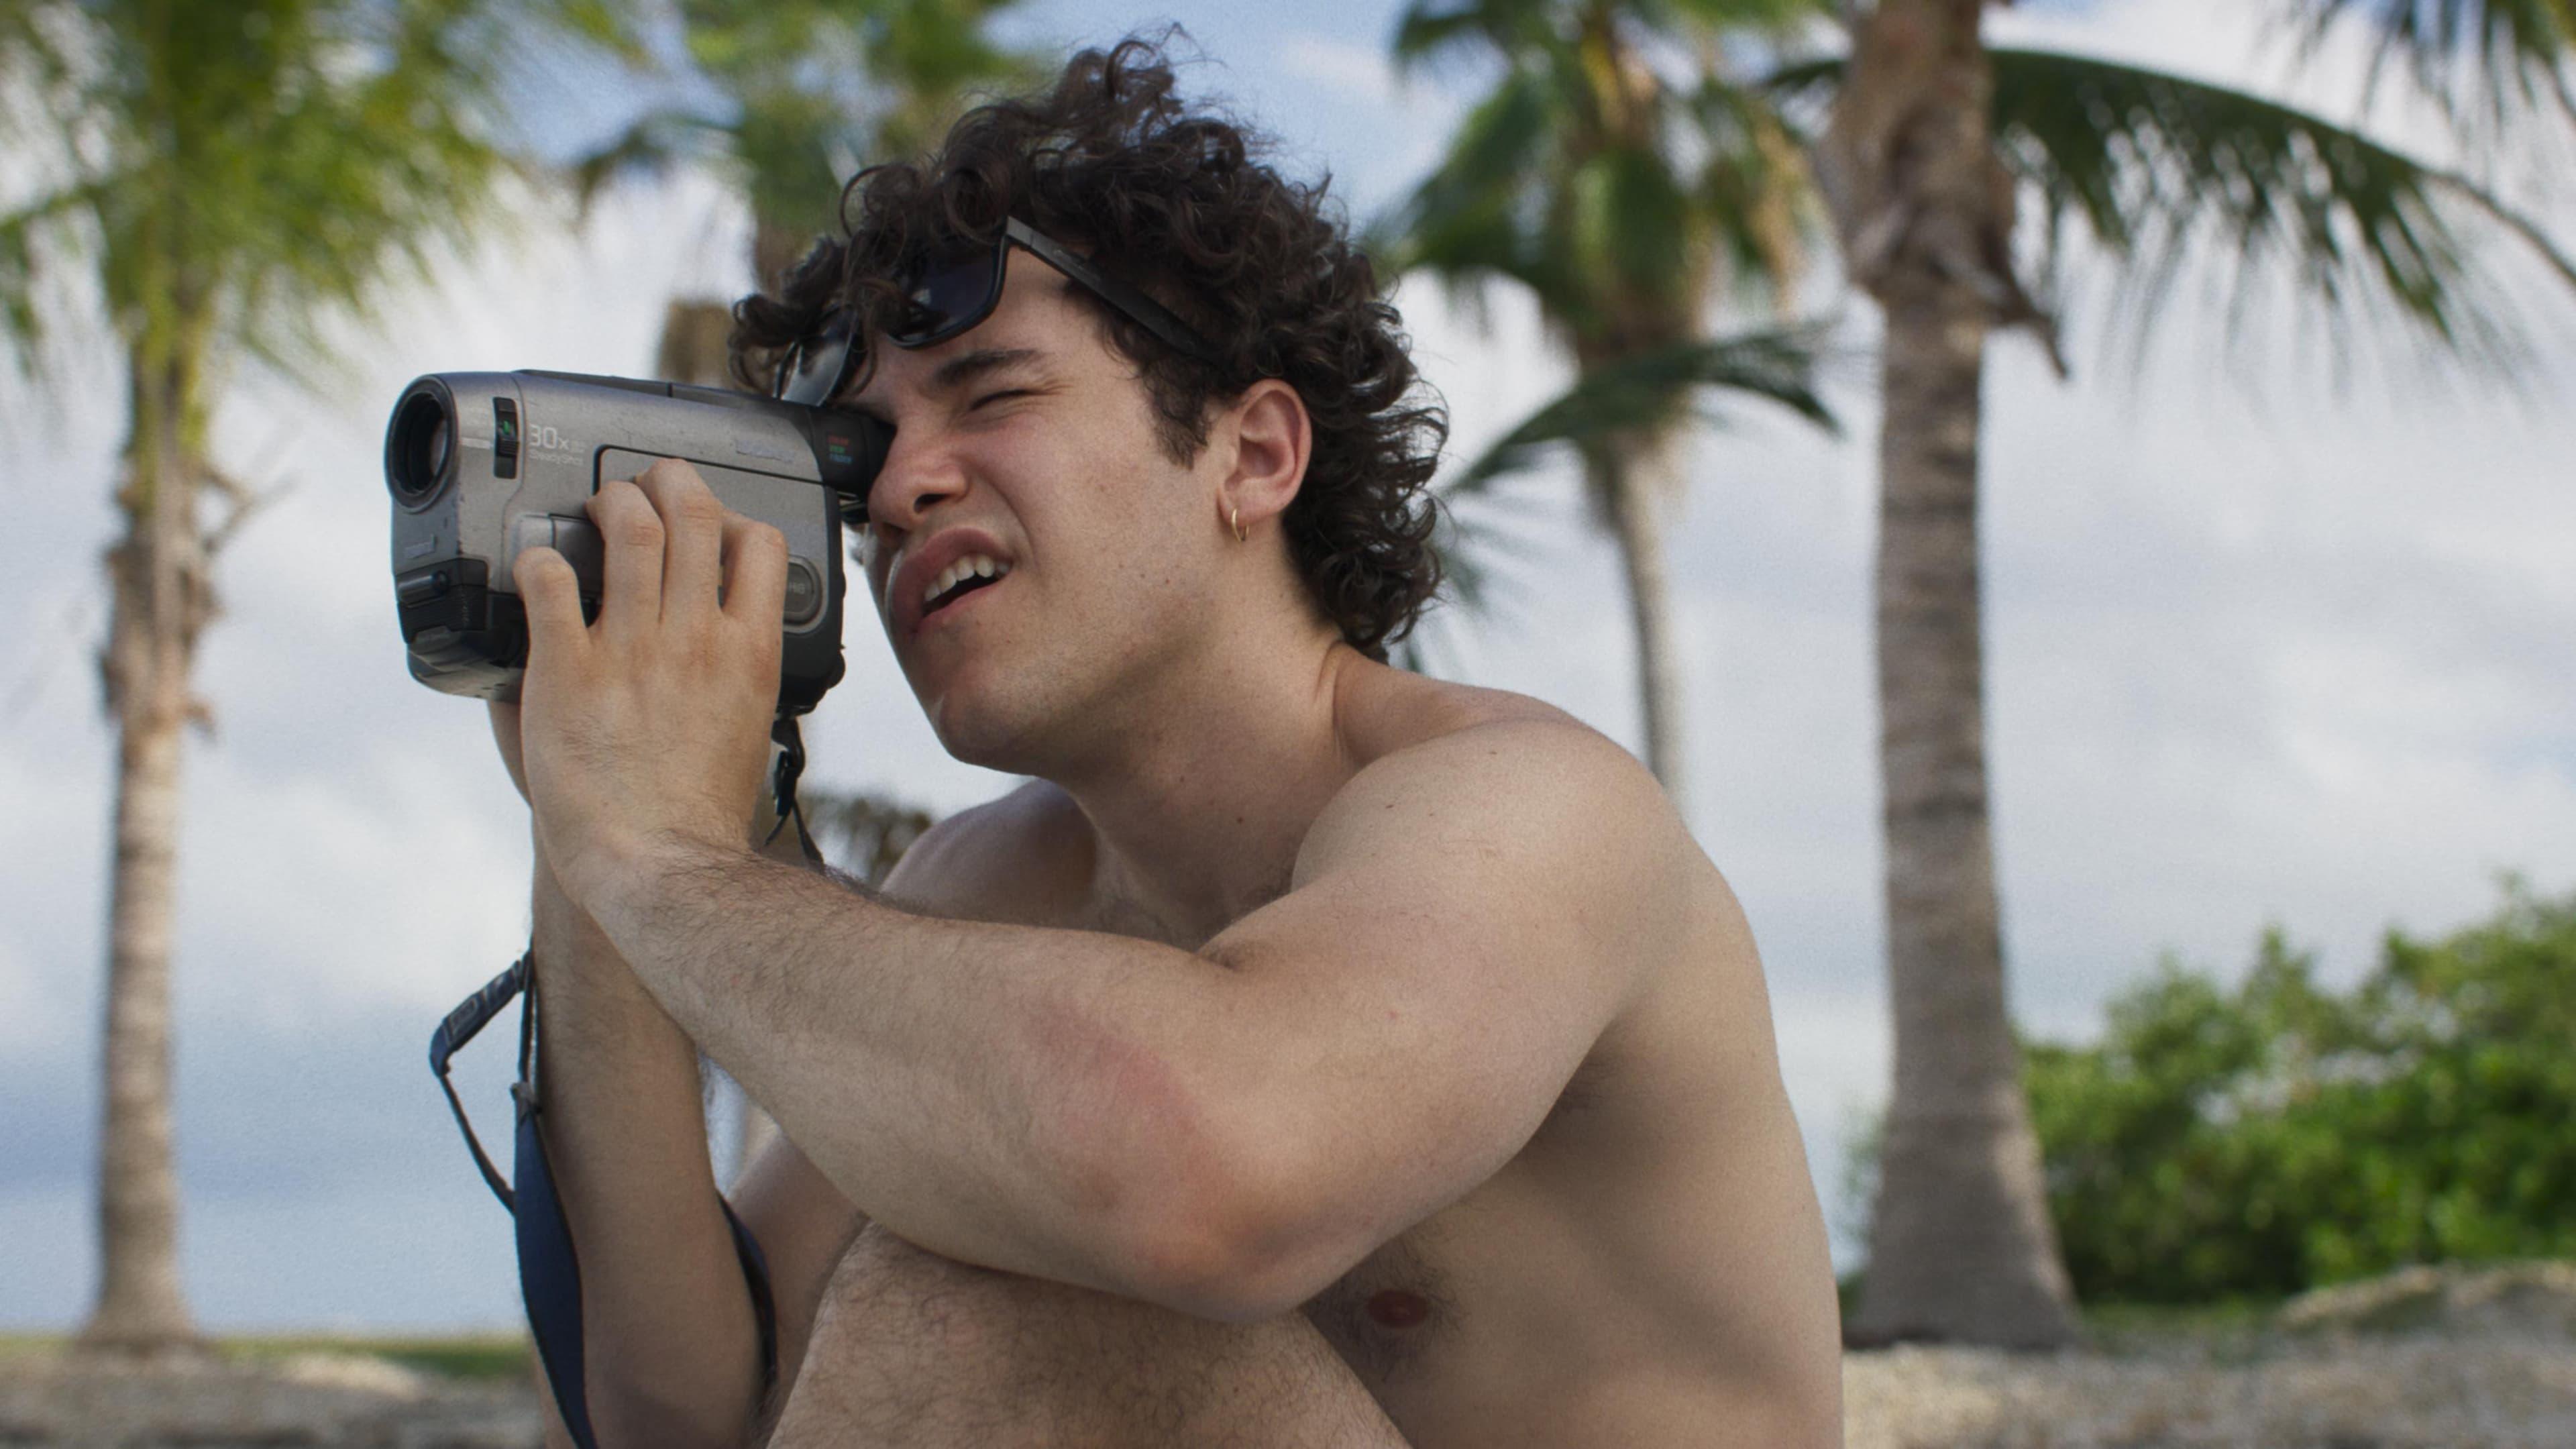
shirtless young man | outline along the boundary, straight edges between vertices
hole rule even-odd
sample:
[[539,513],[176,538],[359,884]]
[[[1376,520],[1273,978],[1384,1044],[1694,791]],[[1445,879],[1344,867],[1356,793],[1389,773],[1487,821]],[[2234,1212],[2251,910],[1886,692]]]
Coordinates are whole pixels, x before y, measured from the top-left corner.
[[[1439,435],[1366,265],[1309,191],[1248,160],[1231,125],[1182,113],[1158,56],[1138,46],[1077,58],[1051,96],[970,116],[928,168],[877,173],[854,199],[856,231],[743,316],[755,365],[847,304],[869,319],[869,359],[840,396],[897,427],[860,550],[897,659],[950,752],[1036,781],[931,831],[876,898],[748,847],[776,683],[785,549],[775,533],[725,512],[684,464],[601,488],[591,507],[607,543],[603,607],[585,627],[568,565],[544,550],[518,560],[534,638],[521,709],[495,711],[504,750],[534,804],[544,1124],[582,1265],[590,1406],[602,1445],[1333,1446],[1821,1449],[1839,1443],[1839,1336],[1825,1236],[1779,1073],[1756,950],[1735,900],[1644,769],[1609,741],[1544,704],[1391,670],[1379,657],[1430,592],[1421,488]],[[1012,244],[998,306],[953,338],[886,346],[893,277],[1001,233],[1005,217],[1161,297],[1208,356],[1185,357],[1138,310]],[[698,1052],[734,1074],[783,1129],[734,1194],[776,1285],[780,1375],[764,1395],[751,1304],[707,1169]],[[993,563],[990,585],[929,600],[952,563]]]

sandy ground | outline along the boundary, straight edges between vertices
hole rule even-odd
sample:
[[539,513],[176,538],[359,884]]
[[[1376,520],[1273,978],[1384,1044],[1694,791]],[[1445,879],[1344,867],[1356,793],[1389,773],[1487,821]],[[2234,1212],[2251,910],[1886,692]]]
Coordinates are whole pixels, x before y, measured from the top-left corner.
[[0,1445],[13,1449],[402,1449],[540,1449],[539,1409],[532,1387],[446,1381],[371,1358],[307,1355],[259,1365],[97,1362],[32,1355],[0,1362]]
[[[1844,1371],[1848,1449],[2576,1449],[2576,1266],[2544,1265],[2471,1274],[2409,1274],[2300,1301],[2264,1327],[2189,1338],[2137,1339],[2048,1358],[1978,1350],[1913,1347],[1849,1356]],[[523,1385],[450,1383],[370,1359],[311,1356],[255,1366],[98,1364],[36,1355],[0,1361],[0,1446],[19,1449],[536,1449],[541,1442],[533,1393]]]

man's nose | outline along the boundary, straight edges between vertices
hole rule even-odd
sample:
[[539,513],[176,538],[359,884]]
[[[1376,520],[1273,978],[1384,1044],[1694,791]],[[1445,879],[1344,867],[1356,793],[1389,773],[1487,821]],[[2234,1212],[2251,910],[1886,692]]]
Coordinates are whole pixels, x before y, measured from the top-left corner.
[[897,431],[869,495],[868,512],[872,520],[901,531],[915,530],[930,509],[964,494],[967,486],[964,472],[953,451],[937,445],[937,440],[914,429]]

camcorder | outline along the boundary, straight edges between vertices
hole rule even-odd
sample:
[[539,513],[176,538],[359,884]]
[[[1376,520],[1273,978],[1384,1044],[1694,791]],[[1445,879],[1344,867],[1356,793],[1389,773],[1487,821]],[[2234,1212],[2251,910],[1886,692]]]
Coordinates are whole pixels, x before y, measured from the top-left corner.
[[596,618],[602,578],[603,544],[584,507],[604,481],[637,477],[659,458],[689,461],[727,508],[780,529],[789,546],[778,713],[787,718],[808,712],[842,676],[843,523],[863,524],[867,492],[891,444],[892,426],[866,415],[727,389],[544,371],[428,374],[410,383],[394,406],[385,439],[385,473],[392,500],[392,565],[400,625],[413,677],[444,693],[515,702],[528,655],[526,615],[511,572],[521,550],[542,545],[560,551],[577,573],[586,618]]

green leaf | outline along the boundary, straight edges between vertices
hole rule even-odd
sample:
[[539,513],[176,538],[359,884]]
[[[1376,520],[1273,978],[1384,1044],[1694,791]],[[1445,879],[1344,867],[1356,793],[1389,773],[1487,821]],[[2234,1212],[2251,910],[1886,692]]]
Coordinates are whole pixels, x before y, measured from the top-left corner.
[[5,326],[15,339],[34,335],[39,271],[78,268],[95,276],[110,318],[136,366],[174,368],[189,391],[174,413],[186,447],[199,446],[215,378],[239,355],[272,360],[310,379],[327,370],[326,320],[365,313],[390,278],[413,272],[494,215],[492,189],[519,166],[498,129],[517,54],[558,54],[613,32],[610,13],[584,0],[420,0],[395,7],[368,0],[247,0],[221,6],[94,0],[89,3],[13,4],[0,14],[0,37],[43,36],[62,64],[11,68],[10,81],[37,87],[46,148],[62,157],[76,209],[41,222],[78,243],[53,249],[11,245]]
[[1450,0],[1450,4],[1416,0],[1400,15],[1390,47],[1401,71],[1407,73],[1433,61],[1481,51],[1512,55],[1529,46],[1546,43],[1550,35],[1549,0]]
[[1539,257],[1542,196],[1531,193],[1530,178],[1542,173],[1562,119],[1549,76],[1536,68],[1515,70],[1465,117],[1443,163],[1375,232],[1378,251],[1393,271],[1428,270],[1456,290],[1473,290],[1491,279],[1516,280],[1539,290],[1554,285]]
[[[1459,494],[1480,491],[1494,481],[1537,465],[1558,444],[1582,450],[1657,431],[1682,416],[1692,395],[1713,390],[1718,398],[1751,397],[1784,407],[1831,433],[1840,425],[1820,395],[1815,378],[1822,330],[1806,328],[1763,332],[1673,346],[1598,368],[1579,378],[1571,388],[1532,413],[1457,475],[1448,486]],[[1704,407],[1698,416],[1714,423],[1716,415]]]
[[2064,255],[2057,243],[2069,221],[2082,221],[2094,239],[2127,262],[2114,300],[2140,326],[2150,319],[2194,243],[2216,244],[2237,268],[2231,330],[2264,283],[2286,273],[2316,303],[2339,341],[2357,321],[2382,313],[2479,362],[2502,362],[2516,351],[2518,313],[2529,300],[2508,295],[2475,260],[2464,228],[2485,222],[2515,238],[2560,279],[2576,288],[2576,265],[2533,222],[2478,184],[2303,111],[2224,87],[2097,59],[2054,52],[1997,48],[1994,54],[1996,144],[2007,165],[2036,191],[2051,246],[2044,264],[2053,269]]
[[2402,73],[2460,124],[2476,116],[2506,126],[2522,115],[2550,106],[2576,122],[2576,0],[2297,0],[2301,26],[2310,50],[2322,45],[2340,24],[2358,23],[2373,33],[2371,88],[2375,91],[2388,75]]
[[578,207],[585,212],[603,188],[629,176],[659,177],[682,160],[704,156],[720,143],[721,127],[700,114],[681,107],[665,107],[644,113],[604,145],[575,157],[569,167]]

